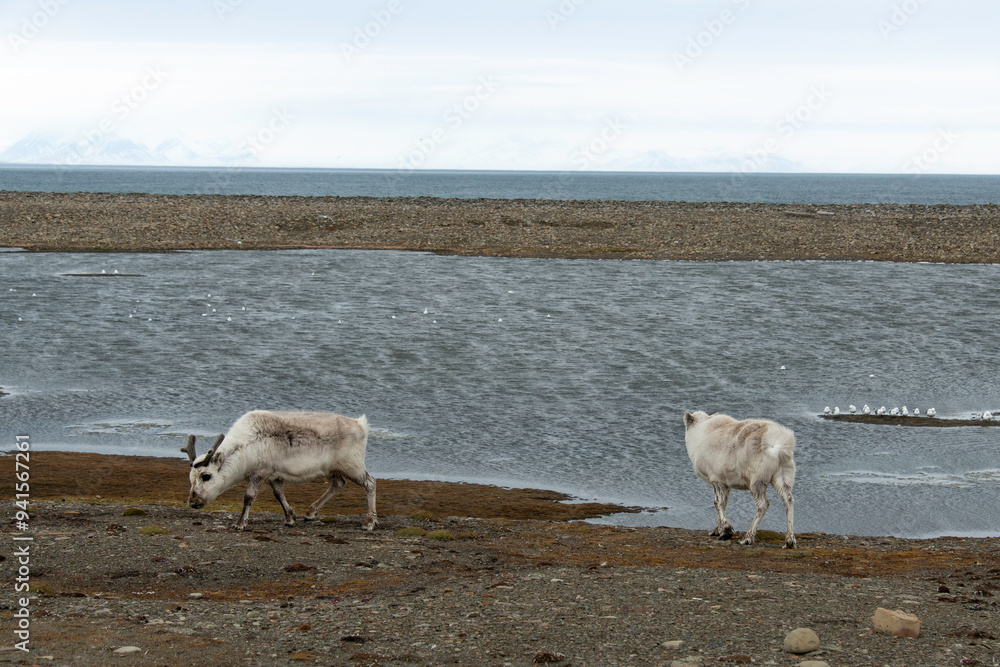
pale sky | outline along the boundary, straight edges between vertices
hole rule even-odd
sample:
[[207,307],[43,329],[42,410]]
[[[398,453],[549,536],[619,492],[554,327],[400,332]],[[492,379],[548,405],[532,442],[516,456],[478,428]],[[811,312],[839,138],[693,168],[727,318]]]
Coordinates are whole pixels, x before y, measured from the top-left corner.
[[58,162],[99,164],[120,139],[155,147],[176,138],[195,151],[163,150],[175,164],[233,164],[283,167],[590,170],[607,169],[925,173],[1000,173],[1000,8],[998,0],[510,0],[491,2],[436,0],[4,0],[0,7],[0,160],[11,160],[12,147],[28,137],[59,145]]

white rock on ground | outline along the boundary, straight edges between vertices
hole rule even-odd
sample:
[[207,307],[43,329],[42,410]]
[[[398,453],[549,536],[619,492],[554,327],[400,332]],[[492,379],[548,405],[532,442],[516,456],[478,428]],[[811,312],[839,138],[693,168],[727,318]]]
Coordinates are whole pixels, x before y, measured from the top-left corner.
[[876,632],[890,634],[900,637],[908,637],[915,638],[919,636],[921,622],[916,615],[907,613],[900,610],[891,611],[883,608],[877,608],[872,620]]
[[784,650],[789,653],[796,654],[802,654],[814,651],[819,649],[820,643],[817,634],[812,630],[808,628],[797,628],[788,634],[784,641]]

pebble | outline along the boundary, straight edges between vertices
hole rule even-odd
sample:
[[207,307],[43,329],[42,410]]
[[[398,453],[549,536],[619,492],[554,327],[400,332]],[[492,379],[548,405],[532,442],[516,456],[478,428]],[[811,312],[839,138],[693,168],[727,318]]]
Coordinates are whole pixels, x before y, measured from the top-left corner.
[[822,661],[818,661],[811,660],[798,663],[797,667],[830,667],[829,663]]
[[819,649],[820,643],[818,636],[814,631],[808,628],[797,628],[791,632],[785,637],[784,644],[784,650],[789,653],[796,654],[802,654],[811,652]]
[[140,647],[134,646],[124,646],[114,650],[113,653],[120,654],[129,654],[143,651]]

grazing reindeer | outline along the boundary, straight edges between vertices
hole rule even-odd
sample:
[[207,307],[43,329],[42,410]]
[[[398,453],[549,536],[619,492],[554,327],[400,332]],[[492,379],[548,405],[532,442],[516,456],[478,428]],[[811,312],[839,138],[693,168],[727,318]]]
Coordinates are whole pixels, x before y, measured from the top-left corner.
[[748,545],[754,542],[757,530],[768,508],[767,487],[772,485],[785,504],[787,527],[784,548],[796,548],[796,542],[793,531],[793,505],[792,488],[794,484],[795,468],[793,457],[795,439],[792,430],[772,421],[755,419],[739,421],[722,414],[709,415],[701,411],[684,414],[686,447],[696,475],[713,487],[718,518],[715,528],[710,534],[728,540],[735,531],[725,515],[731,489],[750,490],[756,504],[756,514],[740,544]]
[[195,451],[195,436],[189,436],[187,446],[180,450],[187,453],[191,461],[189,506],[196,509],[202,508],[240,481],[247,481],[243,510],[233,527],[239,530],[245,529],[250,510],[262,482],[268,482],[285,515],[285,525],[294,526],[295,516],[284,495],[284,481],[310,481],[325,477],[330,484],[324,494],[311,505],[304,519],[315,519],[318,511],[349,479],[366,489],[368,510],[364,527],[371,531],[378,522],[375,507],[376,482],[368,473],[365,466],[366,445],[369,429],[366,416],[354,419],[331,413],[252,411],[239,418],[224,436],[220,435],[207,453],[197,458]]

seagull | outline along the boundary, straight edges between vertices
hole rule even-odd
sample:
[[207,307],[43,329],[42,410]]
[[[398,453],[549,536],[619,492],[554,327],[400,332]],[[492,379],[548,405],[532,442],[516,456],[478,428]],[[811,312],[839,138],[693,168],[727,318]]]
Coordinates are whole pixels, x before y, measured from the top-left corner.
[[786,366],[782,365],[780,368],[780,370],[786,370]]
[[864,405],[862,409],[862,413],[866,415],[870,414],[871,412],[870,406],[866,405]]
[[880,416],[885,415],[887,411],[885,407],[881,406],[876,412],[876,414]]
[[897,416],[901,413],[900,412],[899,408],[893,407],[888,413],[892,416]]
[[920,416],[921,413],[919,408],[915,408],[913,412],[914,416]]
[[855,414],[857,409],[855,405],[851,404],[848,408],[850,413],[853,414]]
[[826,414],[831,414],[831,408],[828,406],[824,408],[823,413]]
[[928,417],[932,417],[936,416],[936,409],[932,407],[928,409],[926,413]]
[[429,314],[427,308],[425,308],[423,312],[424,315]]
[[985,411],[982,416],[983,421],[991,421],[993,418],[993,414],[989,411]]
[[834,415],[838,415],[840,414],[840,410],[839,407],[834,406],[832,414]]
[[909,416],[909,412],[908,408],[904,405],[901,409],[901,415],[904,416]]

